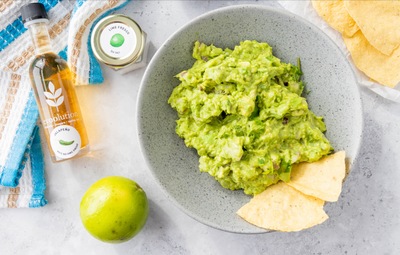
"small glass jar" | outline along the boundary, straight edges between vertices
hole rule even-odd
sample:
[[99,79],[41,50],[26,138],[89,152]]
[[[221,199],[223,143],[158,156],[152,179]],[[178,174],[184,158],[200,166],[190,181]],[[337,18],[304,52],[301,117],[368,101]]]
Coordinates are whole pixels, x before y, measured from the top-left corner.
[[144,67],[147,62],[147,55],[149,43],[146,40],[147,35],[134,20],[127,16],[119,14],[107,16],[100,20],[93,29],[91,39],[91,46],[95,57],[101,62],[122,74]]

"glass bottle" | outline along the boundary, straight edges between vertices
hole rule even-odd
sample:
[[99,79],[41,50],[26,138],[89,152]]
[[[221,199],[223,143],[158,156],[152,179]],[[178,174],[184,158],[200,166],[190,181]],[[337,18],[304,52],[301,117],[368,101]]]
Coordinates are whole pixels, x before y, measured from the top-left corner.
[[48,21],[47,15],[44,6],[39,3],[32,3],[22,7],[21,11],[24,24],[30,32],[35,50],[35,57],[29,69],[29,73],[32,86],[51,156],[53,162],[60,162],[79,157],[84,155],[90,152],[90,147],[85,125],[83,119],[75,89],[67,63],[59,56],[52,51],[49,34],[46,25]]

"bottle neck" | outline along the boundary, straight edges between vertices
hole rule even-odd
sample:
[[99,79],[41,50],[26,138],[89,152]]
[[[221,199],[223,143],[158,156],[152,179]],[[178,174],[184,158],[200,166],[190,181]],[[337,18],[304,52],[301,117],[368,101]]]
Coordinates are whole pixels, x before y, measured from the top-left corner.
[[53,52],[51,46],[50,39],[47,28],[45,22],[37,22],[39,23],[35,23],[28,25],[28,26],[31,36],[35,50],[35,54],[37,55],[41,55],[46,53]]

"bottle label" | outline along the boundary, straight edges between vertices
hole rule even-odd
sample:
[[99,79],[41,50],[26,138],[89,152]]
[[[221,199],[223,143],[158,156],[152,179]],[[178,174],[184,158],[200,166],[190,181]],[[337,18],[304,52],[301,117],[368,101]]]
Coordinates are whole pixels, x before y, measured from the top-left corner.
[[125,58],[129,56],[133,52],[136,47],[137,41],[135,32],[132,28],[122,23],[112,23],[106,26],[101,33],[100,38],[100,45],[104,53],[111,57],[116,58]]
[[74,156],[79,152],[81,145],[81,138],[78,132],[74,127],[67,125],[62,125],[57,127],[51,132],[50,137],[50,142],[53,152],[54,150],[55,155],[61,158],[65,159],[70,158]]

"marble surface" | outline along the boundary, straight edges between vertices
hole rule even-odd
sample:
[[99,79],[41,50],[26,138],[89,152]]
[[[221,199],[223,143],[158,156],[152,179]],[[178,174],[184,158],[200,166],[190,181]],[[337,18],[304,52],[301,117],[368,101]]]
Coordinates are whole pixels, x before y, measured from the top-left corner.
[[[338,202],[326,204],[325,209],[330,219],[318,226],[297,233],[273,233],[253,235],[234,234],[214,229],[199,223],[183,213],[168,200],[150,174],[139,150],[136,127],[136,105],[139,86],[144,69],[121,76],[110,69],[103,66],[105,81],[102,85],[81,87],[77,90],[93,150],[92,156],[54,165],[50,160],[47,147],[42,138],[45,153],[47,186],[46,195],[49,204],[40,209],[0,209],[0,254],[206,254],[400,254],[400,188],[397,184],[400,180],[400,163],[396,156],[400,148],[400,105],[386,100],[366,89],[360,88],[364,106],[364,118],[365,124],[362,147],[356,163],[344,184],[342,194]],[[99,179],[111,175],[125,176],[138,182],[147,193],[150,203],[150,212],[148,221],[141,233],[129,242],[117,245],[105,244],[91,237],[82,226],[79,215],[80,200],[88,187]],[[213,9],[235,4],[277,5],[272,2],[262,1],[134,1],[118,12],[127,14],[137,21],[148,34],[151,44],[149,55],[153,56],[158,47],[177,29],[195,17]]]

